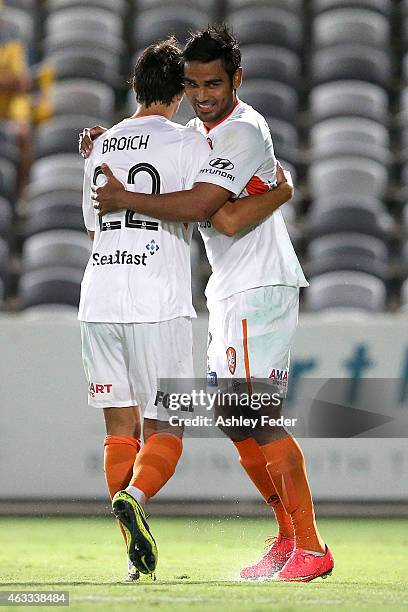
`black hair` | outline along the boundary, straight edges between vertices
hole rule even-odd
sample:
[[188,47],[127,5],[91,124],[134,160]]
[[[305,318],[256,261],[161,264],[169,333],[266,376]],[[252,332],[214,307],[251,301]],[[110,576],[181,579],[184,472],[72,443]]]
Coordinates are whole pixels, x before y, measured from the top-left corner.
[[137,101],[147,107],[154,103],[163,104],[169,106],[175,96],[181,93],[184,87],[183,74],[183,64],[181,51],[175,38],[171,38],[149,46],[142,53],[135,64],[133,79],[133,87],[135,91]]
[[232,78],[237,69],[241,66],[241,54],[238,42],[226,24],[210,25],[205,29],[192,33],[185,46],[183,53],[184,61],[197,61],[206,63],[220,59],[224,67],[232,82]]

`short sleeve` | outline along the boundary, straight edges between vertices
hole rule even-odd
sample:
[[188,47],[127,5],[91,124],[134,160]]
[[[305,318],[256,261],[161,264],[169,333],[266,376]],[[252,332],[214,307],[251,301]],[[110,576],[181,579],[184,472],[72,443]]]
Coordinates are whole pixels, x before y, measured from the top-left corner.
[[82,204],[83,216],[86,229],[91,231],[95,231],[96,227],[96,215],[95,210],[92,203],[91,195],[92,179],[93,165],[90,158],[85,161],[84,171],[83,190]]
[[183,164],[183,189],[191,189],[196,181],[200,169],[208,160],[210,156],[211,150],[205,137],[193,127],[185,131],[182,154]]
[[200,170],[196,178],[196,182],[204,182],[216,184],[230,191],[237,198],[248,182],[264,162],[265,158],[265,145],[262,132],[255,126],[243,122],[233,121],[220,132],[214,142],[210,157]]

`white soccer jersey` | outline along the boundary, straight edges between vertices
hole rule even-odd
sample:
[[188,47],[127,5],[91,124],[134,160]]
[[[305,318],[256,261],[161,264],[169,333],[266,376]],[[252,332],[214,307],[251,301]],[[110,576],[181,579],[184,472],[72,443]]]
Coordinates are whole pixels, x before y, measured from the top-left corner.
[[127,119],[114,126],[96,141],[91,155],[85,163],[83,198],[83,214],[87,229],[95,231],[93,250],[83,278],[78,318],[83,321],[112,323],[157,322],[184,316],[195,317],[191,294],[190,247],[192,229],[181,223],[160,221],[132,211],[120,211],[108,214],[99,219],[90,197],[92,184],[102,184],[104,180],[100,167],[103,162],[109,165],[115,176],[131,191],[156,194],[190,189],[209,154],[208,142],[196,130],[173,123],[161,116],[147,116],[134,119]]
[[[212,300],[224,299],[234,294],[251,288],[272,285],[281,285],[299,287],[308,285],[291,242],[280,210],[277,210],[261,223],[232,237],[225,236],[214,229],[209,221],[198,224],[204,241],[208,258],[212,268],[212,274],[206,288],[206,297]],[[265,191],[271,188],[276,179],[276,163],[270,131],[264,118],[250,106],[240,100],[229,116],[208,131],[197,117],[187,124],[193,126],[206,136],[212,149],[211,154],[199,172],[196,182],[207,182],[219,185],[230,191],[236,198]]]

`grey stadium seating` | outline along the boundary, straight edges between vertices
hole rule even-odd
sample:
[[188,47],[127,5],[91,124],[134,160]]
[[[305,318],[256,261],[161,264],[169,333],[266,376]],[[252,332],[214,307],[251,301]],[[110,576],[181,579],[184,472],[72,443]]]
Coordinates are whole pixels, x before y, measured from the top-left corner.
[[94,114],[99,117],[104,118],[107,123],[111,124],[113,117],[115,97],[114,92],[108,85],[91,80],[85,79],[67,79],[54,85],[52,96],[52,102],[54,115],[73,114],[77,114],[80,108],[82,113]]
[[300,50],[303,39],[303,30],[301,18],[296,14],[290,11],[279,8],[270,9],[266,7],[252,7],[230,12],[227,17],[227,20],[237,34],[241,45],[258,44],[270,44],[295,50]]
[[314,126],[310,131],[311,145],[311,154],[313,159],[328,159],[342,155],[349,155],[365,157],[375,160],[384,165],[389,165],[392,160],[390,149],[390,138],[388,130],[382,125],[370,119],[353,117],[338,117],[323,121]]
[[388,271],[387,260],[388,253],[386,243],[380,239],[362,234],[350,232],[351,233],[338,233],[318,238],[310,242],[308,249],[309,261],[307,268],[307,273],[310,278],[327,272],[353,270],[367,273],[386,281]]
[[35,31],[33,14],[22,9],[10,6],[5,6],[1,14],[2,27],[7,28],[8,32],[20,40],[22,40],[31,52],[34,41],[34,37]]
[[343,8],[325,12],[315,17],[313,24],[313,42],[316,48],[339,44],[356,43],[363,44],[375,47],[388,47],[390,43],[390,27],[389,20],[384,16],[375,11]]
[[64,175],[69,176],[70,181],[73,181],[72,188],[80,177],[79,187],[81,190],[82,184],[84,164],[83,159],[77,154],[67,153],[65,154],[53,155],[48,157],[44,157],[35,161],[31,168],[30,178],[32,182],[50,180],[51,184],[55,182],[53,177],[57,177],[58,179]]
[[117,88],[122,85],[122,79],[120,75],[120,57],[112,54],[109,50],[103,50],[94,48],[79,46],[63,48],[53,52],[46,57],[47,62],[53,65],[57,79],[74,79],[81,78],[90,79],[105,83],[113,88]]
[[360,116],[377,121],[386,125],[388,124],[388,97],[386,91],[380,86],[362,81],[354,81],[342,80],[319,85],[312,89],[310,96],[310,109],[313,123],[336,116]]
[[85,232],[82,210],[82,191],[71,189],[73,190],[65,190],[51,191],[36,198],[29,201],[29,215],[24,224],[24,233],[26,237],[44,231],[59,229],[68,229]]
[[[87,8],[92,7],[95,12],[97,12],[101,9],[105,9],[123,17],[126,15],[127,9],[127,5],[126,0],[116,0],[113,2],[110,0],[87,0],[86,4]],[[46,0],[44,7],[47,13],[54,13],[61,10],[67,9],[78,8],[78,7],[83,8],[84,5],[83,0]]]
[[239,90],[239,98],[252,106],[263,115],[295,123],[298,106],[298,96],[296,90],[288,85],[267,79],[254,79],[244,82]]
[[305,293],[306,299],[306,303],[308,310],[316,312],[333,308],[340,308],[355,309],[373,312],[381,312],[385,309],[386,303],[386,290],[385,283],[381,280],[371,275],[356,271],[347,271],[345,272],[328,272],[314,278],[312,283]]
[[191,8],[192,5],[201,11],[206,14],[208,22],[212,22],[217,19],[219,12],[217,5],[217,0],[195,0],[193,4],[187,0],[130,0],[137,12],[145,11],[154,8],[164,9],[169,8],[176,9],[180,15],[186,8]]
[[46,35],[62,33],[68,30],[86,33],[90,31],[98,32],[101,37],[107,35],[118,37],[122,37],[123,31],[123,23],[119,15],[117,15],[110,10],[106,10],[99,8],[96,10],[90,7],[79,6],[56,11],[47,16],[44,24]]
[[342,232],[355,232],[377,237],[384,240],[386,235],[393,227],[392,218],[381,201],[368,197],[363,194],[357,197],[344,194],[336,194],[329,197],[325,196],[313,202],[307,218],[307,234],[310,241],[314,238]]
[[7,6],[14,7],[22,10],[28,12],[33,12],[37,7],[37,0],[7,0],[3,3]]
[[168,36],[174,34],[180,42],[185,42],[188,36],[190,30],[195,30],[204,27],[208,24],[208,15],[204,12],[189,6],[183,6],[181,10],[171,6],[169,7],[146,10],[138,14],[135,21],[133,30],[132,49],[138,49],[143,48]]
[[16,169],[14,164],[8,160],[0,157],[0,196],[5,196],[8,200],[13,201],[15,197],[16,193]]
[[380,199],[384,197],[386,191],[388,176],[386,168],[381,164],[373,160],[357,157],[346,156],[338,158],[320,161],[312,163],[309,169],[309,179],[311,192],[315,198],[337,194],[361,196],[369,196]]
[[62,153],[76,153],[78,149],[78,140],[79,134],[83,127],[96,125],[101,122],[101,118],[88,115],[66,115],[57,117],[44,124],[39,126],[36,133],[35,144],[37,158],[45,157],[51,155]]
[[401,309],[405,311],[408,310],[408,279],[406,279],[402,284],[400,293],[400,297]]
[[374,10],[388,17],[391,15],[393,5],[392,0],[312,0],[311,5],[312,11],[316,14],[327,10],[331,10],[337,8],[367,9]]
[[0,152],[1,157],[6,159],[16,165],[19,155],[17,144],[17,139],[15,134],[10,130],[6,121],[0,121]]
[[24,273],[20,278],[20,284],[19,293],[22,309],[43,304],[65,304],[76,306],[79,304],[80,286],[83,274],[82,270],[76,268],[62,267],[47,268],[49,267]]
[[241,8],[247,8],[264,6],[272,10],[279,9],[283,9],[292,11],[299,14],[301,13],[303,6],[303,0],[227,0],[228,10],[231,11]]
[[74,190],[81,191],[83,183],[83,164],[79,155],[66,154],[62,154],[39,159],[33,166],[31,174],[31,179],[27,191],[28,198],[32,200],[48,193],[63,190]]
[[300,61],[296,53],[288,49],[281,48],[270,45],[264,45],[259,44],[242,46],[241,50],[242,56],[242,64],[244,72],[244,83],[249,79],[270,79],[283,82],[295,87],[299,87],[300,71]]
[[342,44],[316,50],[313,54],[311,60],[311,75],[312,79],[315,84],[338,80],[351,79],[363,80],[377,84],[387,89],[391,84],[393,73],[393,61],[389,50],[375,48],[360,44]]
[[92,50],[98,49],[104,54],[108,53],[119,57],[123,56],[126,50],[126,43],[122,38],[112,35],[105,34],[102,38],[98,32],[90,32],[86,33],[79,31],[67,30],[63,32],[54,32],[47,36],[42,42],[44,54],[47,57],[55,52],[77,47],[84,49],[88,48]]
[[5,239],[0,237],[0,279],[5,283],[7,278],[8,272],[9,247]]
[[7,240],[9,240],[11,236],[11,227],[13,216],[13,209],[10,203],[6,198],[0,197],[0,237],[4,238]]
[[60,266],[74,268],[78,268],[84,270],[88,262],[91,250],[91,242],[89,238],[85,233],[68,230],[52,230],[33,235],[25,240],[23,247],[22,258],[23,271],[35,270],[46,267],[56,267]]
[[268,124],[272,137],[275,153],[278,158],[285,159],[292,164],[296,165],[298,158],[298,146],[299,140],[297,131],[293,124],[285,121],[266,116],[265,118]]

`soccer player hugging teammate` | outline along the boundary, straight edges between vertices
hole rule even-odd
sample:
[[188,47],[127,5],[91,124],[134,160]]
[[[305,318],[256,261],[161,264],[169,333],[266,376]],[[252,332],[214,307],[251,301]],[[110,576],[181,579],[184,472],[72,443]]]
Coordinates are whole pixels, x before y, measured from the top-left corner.
[[[94,198],[101,215],[113,210],[127,209],[169,221],[199,222],[212,272],[206,291],[209,313],[209,330],[212,340],[209,346],[209,370],[212,378],[246,379],[249,392],[253,381],[275,379],[280,396],[284,398],[289,362],[289,350],[297,324],[299,287],[308,286],[288,235],[279,207],[283,202],[272,196],[279,189],[268,191],[276,179],[276,165],[270,133],[264,118],[251,107],[238,99],[236,93],[242,78],[241,57],[237,42],[225,27],[210,27],[191,36],[184,50],[185,91],[198,117],[189,123],[207,138],[212,149],[210,157],[202,167],[192,188],[180,193],[148,196],[127,191],[107,168],[107,184],[94,190]],[[259,562],[242,570],[241,578],[253,579],[264,577],[287,581],[307,581],[332,573],[333,559],[317,530],[303,454],[298,443],[284,428],[269,425],[251,430],[237,427],[226,432],[236,446],[241,464],[265,500],[273,508],[279,527],[278,536]],[[246,194],[259,194],[242,199]],[[231,196],[239,199],[229,202]]]
[[[177,222],[158,221],[146,215],[126,210],[98,217],[91,199],[91,187],[104,181],[102,165],[107,162],[129,189],[152,193],[170,192],[191,187],[201,167],[208,157],[208,143],[196,130],[170,122],[183,97],[183,70],[180,51],[172,39],[146,49],[135,66],[134,83],[139,105],[133,116],[112,127],[97,141],[85,165],[83,208],[85,224],[93,240],[93,250],[83,278],[79,311],[82,336],[83,360],[89,387],[89,405],[103,409],[107,434],[104,441],[104,467],[108,489],[113,501],[113,510],[120,522],[127,546],[130,577],[137,578],[139,573],[153,573],[157,563],[157,546],[147,524],[143,507],[146,499],[155,495],[173,474],[182,451],[181,432],[159,421],[155,404],[158,378],[193,378],[191,317],[195,316],[191,294],[190,257],[191,228]],[[141,409],[144,409],[144,445],[141,450]]]

